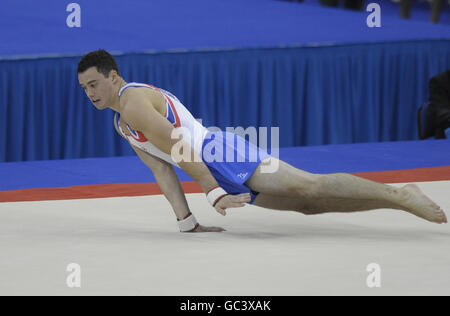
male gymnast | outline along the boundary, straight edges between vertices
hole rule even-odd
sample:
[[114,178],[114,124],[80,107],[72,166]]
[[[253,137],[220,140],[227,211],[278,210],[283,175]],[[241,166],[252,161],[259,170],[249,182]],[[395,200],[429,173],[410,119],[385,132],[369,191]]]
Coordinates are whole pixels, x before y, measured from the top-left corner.
[[[161,190],[173,208],[181,232],[219,232],[225,229],[218,227],[208,227],[200,225],[191,212],[173,166],[178,166],[197,182],[205,193],[208,201],[220,214],[225,215],[228,208],[242,207],[247,203],[269,209],[293,211],[309,215],[331,212],[349,212],[373,210],[379,208],[402,210],[434,223],[447,223],[446,214],[414,184],[408,184],[400,188],[375,182],[345,173],[323,174],[313,174],[296,168],[266,153],[245,140],[245,152],[229,142],[230,133],[211,133],[196,120],[177,98],[167,91],[149,85],[137,83],[127,83],[121,76],[115,60],[106,50],[97,50],[84,55],[78,65],[78,78],[81,86],[95,107],[100,110],[109,108],[115,111],[114,124],[116,131],[128,141],[141,160],[151,169]],[[243,158],[245,162],[207,159],[202,154],[207,146],[216,148],[217,154],[225,156],[230,147],[233,155]],[[180,139],[173,136],[180,127],[186,129],[190,138],[182,139],[182,154],[188,154],[189,159],[175,159],[172,152],[173,146],[179,146]],[[273,172],[264,172],[264,168],[270,165],[279,167]],[[257,159],[249,161],[247,153],[257,153]],[[189,151],[183,152],[188,147]]]

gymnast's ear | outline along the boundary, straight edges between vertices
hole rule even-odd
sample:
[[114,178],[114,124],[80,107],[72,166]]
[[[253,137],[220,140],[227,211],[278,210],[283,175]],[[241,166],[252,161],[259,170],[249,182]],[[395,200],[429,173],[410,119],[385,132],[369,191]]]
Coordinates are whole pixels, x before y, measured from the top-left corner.
[[108,77],[112,79],[113,84],[117,83],[119,81],[120,77],[116,70],[115,71],[114,69],[109,72],[109,76]]

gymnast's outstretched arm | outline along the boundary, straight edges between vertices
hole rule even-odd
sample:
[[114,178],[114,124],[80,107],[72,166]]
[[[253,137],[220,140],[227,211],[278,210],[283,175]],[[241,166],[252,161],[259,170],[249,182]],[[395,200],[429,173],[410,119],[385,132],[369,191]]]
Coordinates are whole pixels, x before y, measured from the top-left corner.
[[[137,89],[132,91],[125,90],[120,99],[120,110],[121,116],[134,130],[139,131],[155,146],[166,154],[171,155],[172,148],[180,141],[176,138],[172,138],[172,134],[174,127],[156,110],[151,102],[141,90]],[[189,151],[195,156],[189,161],[182,160],[178,162],[178,166],[184,170],[189,176],[197,182],[206,194],[212,191],[216,191],[218,184],[206,165],[193,150]],[[227,208],[237,207],[241,207],[250,201],[250,195],[246,193],[237,195],[226,194],[226,193],[217,198],[216,202],[212,203],[217,212],[225,216]],[[185,143],[184,148],[191,148],[189,143]]]
[[[192,214],[189,208],[185,195],[178,178],[172,165],[160,159],[145,152],[134,146],[132,146],[138,156],[151,170],[162,192],[171,205],[173,210],[176,215],[178,221],[186,220]],[[220,232],[225,230],[220,227],[208,227],[197,224],[195,228],[189,231],[192,232]]]
[[[171,205],[178,221],[186,220],[192,214],[190,210],[181,185],[172,165],[156,157],[149,154],[130,144],[133,149],[141,160],[152,172],[162,192]],[[192,229],[187,232],[220,232],[225,230],[220,227],[209,227],[198,224]],[[114,125],[117,133],[125,139],[126,139],[120,132],[116,124],[116,120],[114,120]],[[127,130],[123,126],[122,130]]]

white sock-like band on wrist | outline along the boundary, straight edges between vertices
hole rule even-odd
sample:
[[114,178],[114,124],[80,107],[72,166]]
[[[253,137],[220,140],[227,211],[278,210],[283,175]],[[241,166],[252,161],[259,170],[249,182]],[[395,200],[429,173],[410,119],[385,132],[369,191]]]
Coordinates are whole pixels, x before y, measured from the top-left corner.
[[207,199],[212,206],[216,206],[214,205],[223,197],[228,194],[224,189],[218,186],[209,191],[207,194]]
[[197,220],[196,219],[193,214],[190,214],[188,217],[182,220],[177,221],[178,224],[181,232],[187,232],[193,230],[198,224]]

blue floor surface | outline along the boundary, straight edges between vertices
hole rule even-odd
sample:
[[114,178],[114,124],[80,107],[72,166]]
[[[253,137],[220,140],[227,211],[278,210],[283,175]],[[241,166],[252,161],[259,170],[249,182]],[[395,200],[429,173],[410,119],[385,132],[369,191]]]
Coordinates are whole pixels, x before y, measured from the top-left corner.
[[450,39],[449,6],[445,7],[440,24],[433,24],[428,21],[429,10],[424,9],[422,5],[415,5],[410,21],[401,19],[398,14],[398,7],[387,0],[371,1],[381,4],[381,28],[369,28],[365,22],[369,14],[366,10],[356,11],[319,6],[316,1],[308,1],[301,3],[276,0],[135,0],[130,2],[118,0],[98,1],[76,0],[80,7],[81,27],[67,27],[66,20],[70,12],[66,12],[66,7],[70,2],[47,0],[3,0],[1,4],[0,17],[0,57],[6,57],[83,54],[101,47],[114,52],[131,52],[154,51],[254,48],[308,45],[321,45],[375,42],[444,39]]
[[[426,141],[416,141],[354,144],[284,148],[280,148],[280,158],[298,168],[316,173],[351,172],[364,172],[409,169],[450,165],[450,140],[428,140]],[[123,183],[156,182],[150,170],[141,162],[137,156],[125,156],[127,157],[99,158],[65,160],[0,163],[0,190],[12,190],[32,188],[53,188],[77,185]],[[176,168],[181,181],[191,181],[190,177],[181,170]]]

